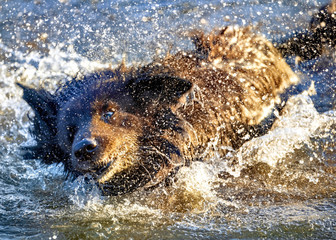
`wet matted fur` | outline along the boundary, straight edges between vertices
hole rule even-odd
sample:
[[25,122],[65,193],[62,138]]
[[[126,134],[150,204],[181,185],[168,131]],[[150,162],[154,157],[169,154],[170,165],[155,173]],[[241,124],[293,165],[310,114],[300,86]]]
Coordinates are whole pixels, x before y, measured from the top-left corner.
[[292,85],[298,83],[298,78],[293,72],[273,45],[263,37],[255,34],[248,28],[229,27],[207,34],[195,33],[193,37],[196,46],[195,51],[177,53],[138,68],[106,70],[87,76],[82,79],[74,79],[66,84],[53,94],[43,89],[35,89],[19,84],[24,90],[23,97],[34,111],[32,133],[36,140],[36,145],[29,147],[25,158],[39,158],[46,164],[63,163],[67,172],[73,176],[86,175],[94,178],[104,194],[115,195],[131,192],[141,187],[149,188],[172,178],[181,166],[187,165],[190,161],[199,160],[207,161],[211,156],[211,146],[222,146],[217,149],[224,156],[226,147],[237,148],[254,135],[254,128],[269,115],[275,104],[280,102],[279,95]]

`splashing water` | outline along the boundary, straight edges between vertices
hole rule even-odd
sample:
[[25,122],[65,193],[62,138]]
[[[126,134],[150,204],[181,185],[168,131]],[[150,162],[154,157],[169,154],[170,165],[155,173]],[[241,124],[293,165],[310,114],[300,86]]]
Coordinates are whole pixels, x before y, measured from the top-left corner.
[[36,160],[23,161],[19,153],[20,146],[32,145],[34,141],[29,133],[28,107],[21,98],[21,92],[15,85],[16,81],[44,87],[53,92],[63,82],[74,77],[118,64],[126,52],[128,62],[144,63],[165,52],[174,41],[173,51],[190,48],[189,42],[182,38],[183,32],[195,28],[209,29],[231,23],[240,25],[258,23],[260,32],[274,39],[289,31],[304,27],[309,20],[309,15],[326,2],[300,1],[294,6],[284,2],[263,1],[259,2],[252,1],[234,2],[228,1],[198,2],[174,1],[170,3],[163,1],[142,2],[113,1],[37,1],[24,4],[19,0],[2,3],[0,9],[0,23],[4,26],[0,30],[0,160],[0,238],[57,239],[81,239],[85,238],[122,239],[193,239],[197,238],[214,239],[233,238],[332,238],[336,233],[336,195],[336,166],[335,143],[336,130],[335,93],[336,59],[334,53],[292,68],[301,72],[302,85],[315,83],[316,95],[311,96],[305,92],[291,97],[279,114],[272,128],[267,134],[251,140],[235,151],[231,150],[224,159],[214,152],[211,162],[193,162],[191,166],[182,168],[171,187],[154,189],[151,193],[141,191],[117,197],[103,197],[96,185],[81,178],[71,181],[66,179],[61,165],[44,166]]

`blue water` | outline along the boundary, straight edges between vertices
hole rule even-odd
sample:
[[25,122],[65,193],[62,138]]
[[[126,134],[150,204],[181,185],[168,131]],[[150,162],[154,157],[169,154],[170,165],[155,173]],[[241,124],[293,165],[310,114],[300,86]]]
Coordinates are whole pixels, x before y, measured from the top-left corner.
[[[37,86],[43,86],[51,91],[58,87],[59,83],[75,76],[118,64],[125,57],[127,64],[142,64],[150,61],[155,57],[164,56],[169,48],[171,52],[191,49],[192,45],[186,36],[189,31],[196,29],[207,31],[229,25],[254,26],[254,30],[275,42],[288,34],[307,27],[312,14],[329,1],[304,0],[300,1],[228,1],[133,1],[63,0],[57,1],[1,0],[0,5],[0,217],[0,239],[261,239],[331,239],[336,237],[336,157],[335,153],[336,99],[335,95],[336,53],[333,49],[318,59],[297,66],[293,58],[287,60],[302,79],[299,89],[307,90],[313,81],[317,94],[302,93],[291,99],[285,111],[268,134],[249,142],[226,159],[214,159],[213,163],[198,163],[181,171],[178,182],[170,190],[158,189],[150,193],[136,193],[120,197],[102,197],[94,185],[84,182],[81,178],[73,182],[66,179],[61,166],[43,166],[37,160],[23,161],[19,153],[20,146],[34,144],[29,132],[29,123],[27,114],[31,114],[29,108],[21,99],[21,91],[13,84],[18,81]],[[236,178],[228,179],[217,177],[221,170],[232,173]],[[242,174],[241,170],[247,164],[251,170]],[[231,157],[239,160],[234,167],[230,162]],[[167,196],[174,196],[174,200],[167,202]]]

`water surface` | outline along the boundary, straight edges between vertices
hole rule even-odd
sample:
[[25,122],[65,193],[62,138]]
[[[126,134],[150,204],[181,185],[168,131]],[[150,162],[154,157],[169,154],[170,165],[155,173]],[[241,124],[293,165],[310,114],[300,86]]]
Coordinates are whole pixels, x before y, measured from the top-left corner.
[[[190,41],[184,37],[188,31],[201,28],[205,31],[232,24],[244,26],[253,25],[256,31],[273,41],[277,41],[285,35],[307,27],[312,14],[328,1],[305,0],[299,1],[248,0],[242,1],[182,1],[136,1],[120,0],[114,1],[44,0],[3,0],[0,5],[0,217],[0,239],[221,239],[225,238],[244,239],[277,238],[286,239],[330,239],[336,236],[336,157],[335,153],[336,99],[335,94],[336,58],[335,51],[330,51],[319,58],[296,66],[293,58],[287,60],[302,78],[302,84],[297,88],[299,93],[291,98],[268,133],[247,143],[236,151],[231,151],[225,159],[214,156],[211,163],[196,162],[179,172],[177,182],[169,189],[156,189],[152,192],[139,192],[120,197],[102,197],[94,184],[86,183],[80,178],[73,182],[66,179],[62,166],[44,166],[35,160],[23,161],[18,147],[33,144],[34,140],[29,134],[29,123],[27,115],[31,114],[29,107],[21,98],[22,92],[14,83],[18,81],[37,86],[43,86],[53,92],[61,83],[79,74],[86,74],[101,68],[118,65],[124,57],[129,65],[149,62],[156,56],[163,56],[169,48],[172,52],[191,49]],[[313,81],[315,85],[316,95],[306,91]]]

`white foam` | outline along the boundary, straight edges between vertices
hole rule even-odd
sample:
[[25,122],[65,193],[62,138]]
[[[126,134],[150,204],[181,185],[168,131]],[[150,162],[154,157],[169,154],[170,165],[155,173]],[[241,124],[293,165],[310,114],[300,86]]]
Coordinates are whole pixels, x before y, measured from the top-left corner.
[[321,114],[317,112],[310,97],[305,94],[300,94],[302,95],[293,96],[289,99],[281,113],[273,125],[271,131],[265,135],[251,140],[243,145],[239,150],[240,163],[245,164],[252,164],[258,162],[263,162],[268,164],[269,166],[274,167],[290,153],[294,152],[296,149],[300,149],[305,144],[310,144],[310,138],[317,130],[317,129],[331,121],[335,121],[335,117],[330,117],[330,114]]

